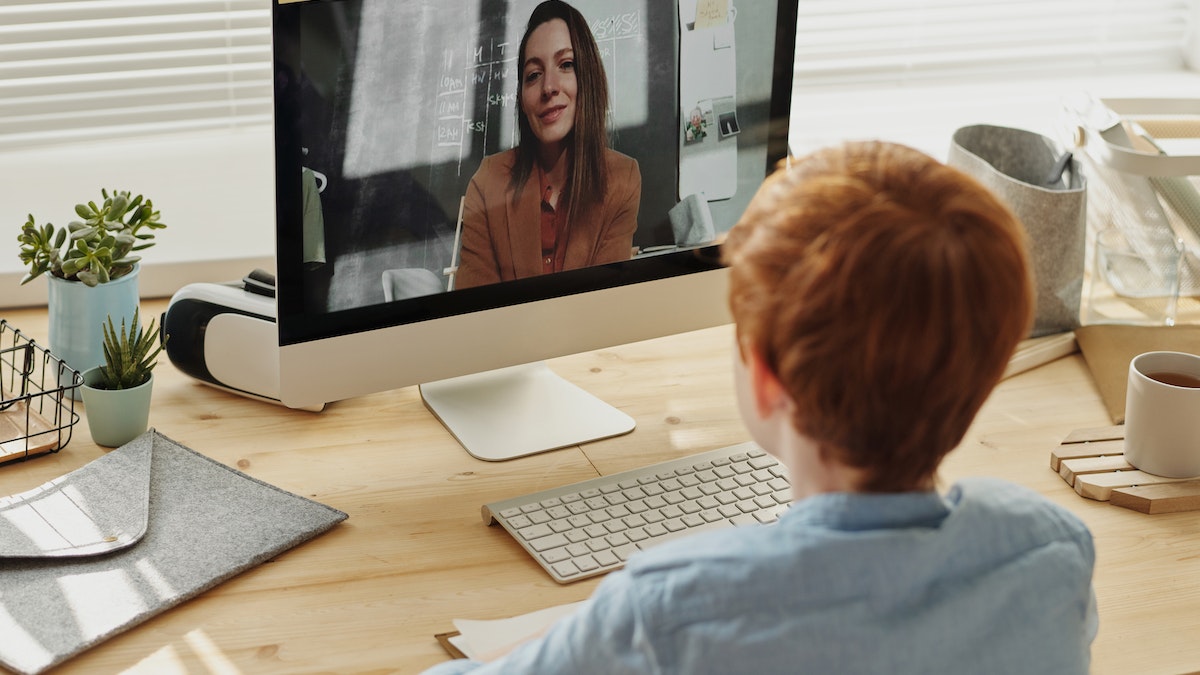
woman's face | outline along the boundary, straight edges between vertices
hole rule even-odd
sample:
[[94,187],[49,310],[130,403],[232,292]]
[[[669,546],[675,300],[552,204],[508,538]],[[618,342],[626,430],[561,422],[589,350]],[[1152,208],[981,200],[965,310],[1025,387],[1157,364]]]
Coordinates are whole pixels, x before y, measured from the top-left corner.
[[531,33],[526,45],[525,61],[522,66],[522,84],[521,107],[534,134],[542,144],[555,144],[564,140],[574,127],[577,86],[573,49],[567,25],[562,19],[553,19],[540,25]]

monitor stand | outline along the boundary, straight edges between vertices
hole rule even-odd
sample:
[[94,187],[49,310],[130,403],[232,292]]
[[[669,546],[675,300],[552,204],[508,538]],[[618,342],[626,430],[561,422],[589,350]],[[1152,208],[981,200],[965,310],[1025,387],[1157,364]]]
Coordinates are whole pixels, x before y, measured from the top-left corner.
[[457,377],[421,385],[419,389],[425,404],[471,455],[481,460],[500,461],[620,435],[632,431],[635,425],[633,418],[604,402],[554,373],[545,363],[540,362]]

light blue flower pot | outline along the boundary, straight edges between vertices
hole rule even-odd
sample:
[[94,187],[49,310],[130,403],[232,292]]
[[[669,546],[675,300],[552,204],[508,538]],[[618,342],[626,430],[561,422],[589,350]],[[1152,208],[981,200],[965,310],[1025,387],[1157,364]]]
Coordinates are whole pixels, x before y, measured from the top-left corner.
[[[102,326],[111,314],[115,328],[119,329],[122,319],[130,326],[139,301],[138,266],[133,272],[110,282],[91,287],[77,281],[69,281],[48,274],[49,348],[53,354],[81,373],[104,362]],[[71,383],[68,378],[59,385],[67,386]]]
[[98,445],[108,447],[118,447],[138,437],[148,429],[149,413],[154,379],[152,374],[148,382],[130,389],[110,390],[94,388],[102,380],[98,366],[83,372],[84,382],[80,388],[89,430],[93,440]]

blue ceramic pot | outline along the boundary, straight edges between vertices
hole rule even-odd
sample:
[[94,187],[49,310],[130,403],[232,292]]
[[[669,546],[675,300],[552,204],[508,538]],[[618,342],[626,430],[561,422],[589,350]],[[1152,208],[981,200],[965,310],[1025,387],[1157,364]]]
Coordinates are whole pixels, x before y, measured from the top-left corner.
[[138,266],[131,273],[106,283],[91,287],[77,281],[69,281],[48,274],[49,347],[53,354],[81,373],[103,363],[103,326],[111,314],[115,328],[119,330],[123,319],[130,326],[139,301]]

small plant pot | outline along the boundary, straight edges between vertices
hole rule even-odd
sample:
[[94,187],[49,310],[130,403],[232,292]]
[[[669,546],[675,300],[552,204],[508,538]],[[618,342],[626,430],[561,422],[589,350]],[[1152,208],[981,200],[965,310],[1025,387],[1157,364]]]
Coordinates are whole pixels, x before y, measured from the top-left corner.
[[86,417],[92,438],[96,444],[107,447],[118,447],[138,437],[148,429],[149,414],[153,381],[153,374],[145,384],[129,389],[111,390],[96,388],[102,381],[99,366],[83,372],[84,383],[80,388]]
[[[51,352],[73,368],[81,372],[104,363],[102,326],[110,316],[118,328],[122,321],[130,322],[139,305],[139,271],[136,267],[130,274],[94,287],[88,287],[83,282],[67,280],[47,274],[48,283],[49,345]],[[69,386],[72,374],[67,373],[58,385]],[[73,398],[80,398],[76,393]]]

